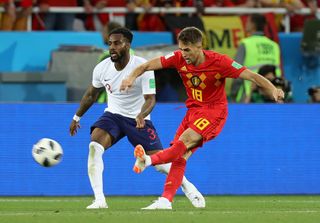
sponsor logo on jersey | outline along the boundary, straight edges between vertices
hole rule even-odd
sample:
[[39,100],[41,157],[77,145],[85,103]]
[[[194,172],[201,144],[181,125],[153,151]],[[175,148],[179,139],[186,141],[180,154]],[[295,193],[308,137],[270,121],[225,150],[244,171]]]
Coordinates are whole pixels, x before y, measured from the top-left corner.
[[179,69],[182,71],[187,71],[187,70],[186,66],[184,66]]

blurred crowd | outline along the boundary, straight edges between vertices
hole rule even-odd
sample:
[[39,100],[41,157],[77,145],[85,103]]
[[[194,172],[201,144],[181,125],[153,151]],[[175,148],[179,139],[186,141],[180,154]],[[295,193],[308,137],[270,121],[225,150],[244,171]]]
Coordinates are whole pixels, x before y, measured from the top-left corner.
[[[317,9],[320,4],[320,0],[0,0],[0,7],[5,8],[0,15],[0,30],[8,31],[15,30],[20,31],[27,30],[27,21],[32,15],[32,30],[52,30],[101,31],[105,42],[107,39],[106,35],[111,27],[125,26],[131,30],[144,31],[174,31],[171,25],[177,21],[183,23],[183,18],[188,17],[195,21],[205,14],[204,7],[242,7],[255,8],[266,7],[271,8],[278,7],[287,9],[290,16],[291,30],[300,32],[303,30],[304,22],[310,19],[317,18]],[[262,15],[252,15],[246,16],[244,20],[246,36],[241,43],[234,59],[238,62],[246,66],[270,80],[274,85],[282,89],[286,93],[285,102],[292,102],[290,82],[285,79],[282,70],[279,44],[277,39],[272,38],[266,34],[266,28],[269,22]],[[255,85],[250,86],[243,82],[234,81],[232,84],[230,95],[228,99],[233,102],[247,103],[254,102],[258,103],[265,102],[270,102]],[[190,14],[167,14],[163,13],[157,14],[149,13],[152,7],[164,7],[168,8],[187,7],[196,7],[196,13]],[[49,12],[51,7],[83,7],[85,13],[65,13]],[[309,88],[308,92],[309,96],[309,102],[314,103],[320,103],[320,87],[315,86]],[[107,7],[127,7],[128,13],[97,13],[95,12]],[[283,15],[275,15],[276,33],[282,29]],[[303,8],[310,8],[311,14],[306,15],[296,14],[292,12]],[[268,46],[268,53],[262,53],[259,55],[260,50],[256,46]],[[136,6],[144,9],[143,13],[135,13]],[[159,90],[163,90],[168,83],[164,83],[164,87],[159,84]],[[40,11],[32,12],[32,7],[38,7]],[[172,17],[178,18],[178,20],[172,20]],[[203,27],[197,27],[203,30]],[[255,44],[251,44],[254,40]]]
[[[197,7],[197,15],[203,14],[205,7],[277,7],[286,8],[291,15],[291,23],[292,31],[301,31],[305,20],[316,16],[317,5],[320,0],[0,0],[0,7],[4,7],[4,13],[1,14],[1,30],[27,30],[27,18],[32,14],[33,19],[32,30],[72,30],[81,28],[84,30],[99,30],[111,20],[115,20],[125,26],[133,30],[148,31],[162,31],[166,30],[166,25],[163,18],[165,14],[151,14],[147,12],[153,7]],[[84,7],[86,14],[60,13],[48,13],[51,7]],[[100,10],[106,7],[126,7],[129,12],[124,14],[118,13],[114,13],[111,19],[109,14],[105,13],[92,13],[96,10]],[[311,15],[301,15],[293,14],[294,11],[303,8],[311,8]],[[136,7],[142,7],[145,11],[139,14],[133,12]],[[32,7],[39,7],[39,13],[32,13]],[[279,16],[278,21],[281,30],[281,16]],[[178,13],[176,16],[180,16]]]

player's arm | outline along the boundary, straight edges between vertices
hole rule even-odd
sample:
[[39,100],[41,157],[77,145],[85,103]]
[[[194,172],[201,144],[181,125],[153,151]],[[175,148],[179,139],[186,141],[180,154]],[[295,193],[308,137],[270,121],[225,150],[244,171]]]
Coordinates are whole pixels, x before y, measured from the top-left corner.
[[155,95],[153,94],[146,94],[148,95],[144,95],[145,102],[142,107],[140,113],[137,115],[136,120],[137,125],[135,126],[138,128],[144,128],[145,124],[144,118],[150,114],[154,107],[156,102]]
[[127,78],[123,80],[120,87],[120,91],[126,90],[132,86],[136,78],[142,75],[144,72],[149,71],[162,69],[162,64],[160,58],[160,57],[149,60],[135,68]]
[[80,102],[80,105],[70,125],[70,130],[69,128],[70,134],[71,136],[75,135],[80,127],[80,122],[79,124],[80,119],[93,104],[97,99],[98,95],[99,97],[100,88],[96,88],[92,85],[90,85],[87,89]]
[[259,87],[271,98],[277,102],[281,102],[283,100],[284,96],[284,92],[280,89],[276,88],[271,82],[259,74],[253,72],[248,69],[247,69],[242,72],[241,73],[239,77],[243,79],[251,81],[257,85]]

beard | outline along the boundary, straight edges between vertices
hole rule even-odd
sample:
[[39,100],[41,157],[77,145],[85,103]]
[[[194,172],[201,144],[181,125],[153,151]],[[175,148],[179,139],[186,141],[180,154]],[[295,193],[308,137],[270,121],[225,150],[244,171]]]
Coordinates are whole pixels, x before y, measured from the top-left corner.
[[114,55],[116,56],[111,56],[110,54],[110,58],[112,62],[117,62],[121,60],[122,56],[118,54]]
[[109,52],[110,54],[110,58],[112,62],[117,62],[121,61],[125,54],[125,51],[119,51],[121,52],[116,53],[118,52]]

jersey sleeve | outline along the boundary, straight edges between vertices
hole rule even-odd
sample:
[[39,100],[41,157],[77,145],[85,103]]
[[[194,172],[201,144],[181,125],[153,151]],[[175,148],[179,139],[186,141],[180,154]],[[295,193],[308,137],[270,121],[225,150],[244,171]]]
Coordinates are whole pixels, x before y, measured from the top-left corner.
[[100,88],[104,86],[100,79],[101,71],[99,64],[94,68],[93,73],[92,83],[93,87],[98,88]]
[[234,78],[238,78],[241,73],[246,69],[246,67],[238,63],[232,59],[227,56],[223,55],[221,60],[220,63],[220,70],[221,68],[220,74],[224,77]]
[[163,68],[175,68],[178,62],[178,58],[177,51],[169,53],[165,56],[160,57],[161,63]]
[[142,91],[143,95],[150,94],[156,94],[155,76],[153,71],[150,71],[146,72],[141,76],[142,78],[141,82],[142,86]]

